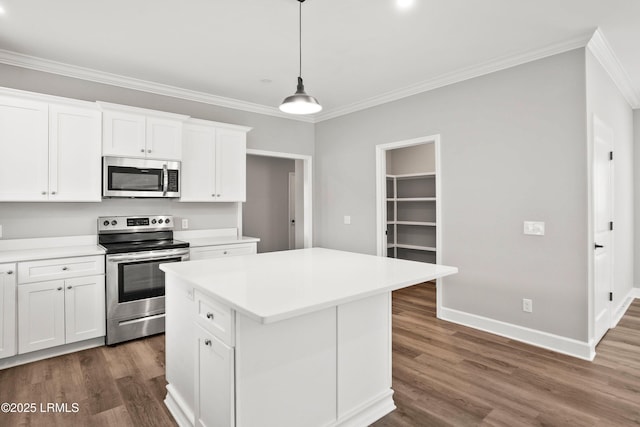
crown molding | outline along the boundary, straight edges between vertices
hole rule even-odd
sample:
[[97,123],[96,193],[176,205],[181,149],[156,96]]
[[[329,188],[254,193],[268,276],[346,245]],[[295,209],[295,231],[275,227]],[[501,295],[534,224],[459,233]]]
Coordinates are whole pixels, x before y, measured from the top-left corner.
[[316,122],[327,120],[418,94],[463,81],[519,65],[579,48],[584,48],[591,37],[591,33],[542,48],[531,50],[517,54],[502,57],[457,70],[453,72],[444,74],[401,89],[392,91],[322,113],[315,115]]
[[607,72],[618,88],[623,96],[633,109],[640,108],[640,93],[635,89],[629,76],[621,64],[601,30],[596,29],[591,38],[587,43],[587,47]]
[[314,123],[315,119],[309,116],[292,116],[282,112],[277,108],[201,92],[115,74],[36,57],[6,50],[0,49],[0,63],[79,79],[162,95],[192,101],[238,110],[305,122]]

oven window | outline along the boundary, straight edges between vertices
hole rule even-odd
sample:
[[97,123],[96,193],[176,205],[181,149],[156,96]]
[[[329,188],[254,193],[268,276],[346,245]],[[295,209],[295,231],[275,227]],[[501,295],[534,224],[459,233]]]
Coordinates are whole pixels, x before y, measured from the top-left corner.
[[128,167],[119,167],[109,166],[108,187],[111,191],[117,190],[126,191],[162,191],[163,178],[161,169],[143,169]]
[[165,283],[164,272],[159,269],[159,265],[164,263],[177,262],[183,261],[181,257],[156,260],[120,263],[118,266],[118,300],[120,303],[124,302],[140,300],[153,297],[163,296],[165,293],[164,281]]

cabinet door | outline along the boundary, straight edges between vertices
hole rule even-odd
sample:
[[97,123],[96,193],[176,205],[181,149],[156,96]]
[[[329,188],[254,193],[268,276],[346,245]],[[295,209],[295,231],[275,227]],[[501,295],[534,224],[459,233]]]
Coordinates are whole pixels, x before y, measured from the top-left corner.
[[147,158],[174,160],[181,160],[182,154],[182,122],[174,120],[155,118],[149,116],[146,120],[146,152]]
[[227,256],[233,256],[257,253],[257,244],[253,242],[246,244],[224,245],[197,247],[190,248],[190,260],[196,260],[216,258]]
[[0,168],[0,201],[32,201],[47,200],[48,188],[48,105],[44,103],[16,98],[0,96]]
[[65,280],[65,343],[71,343],[105,335],[105,297],[104,276],[91,276]]
[[21,354],[64,344],[65,340],[64,315],[64,280],[18,285],[18,353]]
[[197,357],[195,377],[196,415],[196,426],[231,426],[235,424],[234,415],[234,364],[233,349],[227,346],[199,326],[195,326],[197,337]]
[[103,138],[102,151],[103,155],[116,156],[139,157],[146,158],[145,139],[145,132],[146,120],[144,115],[113,111],[104,111],[103,116]]
[[49,200],[56,201],[101,201],[101,114],[98,110],[58,105],[51,105],[49,111]]
[[215,155],[216,181],[216,201],[231,202],[242,202],[246,201],[246,132],[227,129],[217,129],[216,134],[216,151]]
[[216,131],[215,127],[188,124],[184,124],[181,174],[182,176],[181,201],[190,202],[215,201],[214,172],[214,162],[216,135]]
[[2,264],[0,267],[0,359],[12,356],[16,354],[16,331],[17,327],[16,322],[16,264]]

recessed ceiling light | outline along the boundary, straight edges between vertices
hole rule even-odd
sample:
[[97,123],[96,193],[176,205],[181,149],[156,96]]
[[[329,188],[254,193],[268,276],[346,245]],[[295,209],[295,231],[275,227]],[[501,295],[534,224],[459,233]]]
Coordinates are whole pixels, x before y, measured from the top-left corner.
[[399,9],[408,9],[412,7],[414,5],[415,1],[413,0],[396,0],[396,4]]

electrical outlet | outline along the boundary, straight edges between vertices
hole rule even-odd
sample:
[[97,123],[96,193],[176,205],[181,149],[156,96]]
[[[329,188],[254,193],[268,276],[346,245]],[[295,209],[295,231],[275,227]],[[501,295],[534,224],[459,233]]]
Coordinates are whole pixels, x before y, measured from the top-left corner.
[[526,298],[522,300],[522,310],[525,312],[532,313],[533,308],[532,305],[532,300],[530,299],[526,299]]
[[189,224],[188,219],[184,218],[183,220],[182,218],[182,229],[187,229],[189,228]]
[[350,225],[351,223],[351,217],[345,215],[344,218],[344,224],[346,225]]
[[523,230],[525,235],[536,235],[543,236],[545,233],[545,223],[537,221],[524,221],[524,230]]

